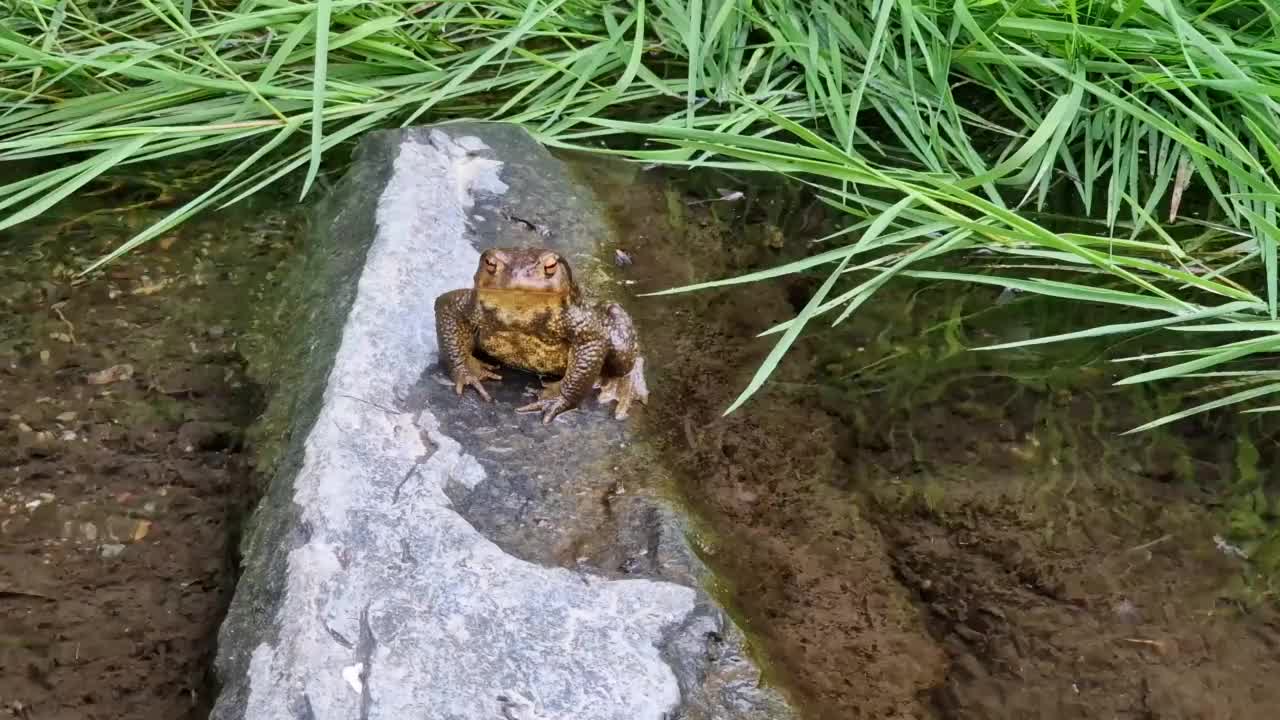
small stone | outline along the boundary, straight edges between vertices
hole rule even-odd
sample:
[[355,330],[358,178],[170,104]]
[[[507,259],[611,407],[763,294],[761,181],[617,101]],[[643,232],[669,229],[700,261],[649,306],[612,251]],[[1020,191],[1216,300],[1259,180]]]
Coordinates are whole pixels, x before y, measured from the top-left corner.
[[48,364],[50,360],[51,356],[50,351],[46,350],[40,350],[39,357],[42,364]]
[[98,528],[93,522],[85,522],[81,524],[80,531],[85,540],[92,542],[98,538]]
[[118,557],[125,551],[125,545],[117,543],[100,544],[99,551],[100,556],[105,559],[110,559]]
[[28,426],[18,437],[18,451],[28,457],[35,458],[44,458],[51,457],[57,454],[59,448],[52,443],[53,436],[46,432],[32,432]]
[[18,429],[23,432],[29,433],[33,431],[32,427],[24,422],[18,422]]
[[152,281],[148,276],[144,275],[141,279],[141,283],[131,291],[131,295],[142,295],[147,296],[159,292],[169,285],[171,281],[167,278],[156,281]]
[[214,339],[220,339],[225,335],[226,331],[222,326],[216,325],[207,329],[206,333],[209,338]]
[[112,540],[121,541],[132,539],[137,530],[137,521],[127,517],[118,515],[112,515],[106,519],[105,526],[106,537]]
[[67,411],[56,416],[56,420],[60,422],[67,423],[75,421],[78,415],[75,411]]
[[59,437],[62,441],[70,442],[76,440],[78,436],[74,431],[66,430],[61,433]]
[[100,385],[129,380],[134,375],[134,369],[132,365],[126,363],[112,366],[103,370],[88,374],[87,383],[95,385]]
[[781,229],[773,225],[769,225],[766,230],[765,243],[767,247],[777,250],[785,247],[785,237]]

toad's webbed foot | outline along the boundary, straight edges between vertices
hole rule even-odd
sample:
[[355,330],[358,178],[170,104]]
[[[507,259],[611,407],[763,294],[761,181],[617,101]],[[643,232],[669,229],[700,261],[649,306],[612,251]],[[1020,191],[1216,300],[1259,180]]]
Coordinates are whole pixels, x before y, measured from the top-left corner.
[[648,394],[647,384],[644,377],[644,358],[637,356],[634,360],[631,371],[626,375],[604,379],[597,384],[600,388],[599,401],[602,405],[616,400],[615,419],[621,420],[627,417],[633,401],[637,400],[642,404],[647,404]]
[[533,402],[517,408],[516,413],[525,413],[538,412],[542,414],[542,424],[549,424],[559,415],[574,408],[561,393],[561,381],[550,383],[543,383],[544,386],[537,399]]

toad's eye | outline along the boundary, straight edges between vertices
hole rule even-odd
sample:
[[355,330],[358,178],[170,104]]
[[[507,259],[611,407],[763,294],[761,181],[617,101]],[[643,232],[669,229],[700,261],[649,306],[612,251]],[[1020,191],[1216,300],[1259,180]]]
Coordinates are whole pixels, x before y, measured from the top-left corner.
[[498,268],[498,264],[497,260],[490,256],[485,256],[484,260],[484,264],[488,272],[492,274],[496,272]]
[[549,256],[543,259],[543,266],[545,274],[549,277],[554,275],[558,266],[558,261],[556,257],[552,256]]

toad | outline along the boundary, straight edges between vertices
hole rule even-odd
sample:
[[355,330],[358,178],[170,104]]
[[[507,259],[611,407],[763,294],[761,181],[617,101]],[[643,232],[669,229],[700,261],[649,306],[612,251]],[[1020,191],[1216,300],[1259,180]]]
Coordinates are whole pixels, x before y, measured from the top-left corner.
[[496,366],[474,356],[476,350],[504,365],[545,376],[559,376],[561,380],[546,382],[536,401],[518,408],[516,412],[540,412],[545,425],[564,412],[579,406],[592,389],[599,388],[600,403],[616,402],[615,419],[625,419],[634,400],[647,404],[648,392],[643,373],[644,362],[632,319],[618,303],[594,304],[587,301],[575,281],[570,263],[559,253],[545,248],[491,248],[482,252],[471,289],[458,289],[441,294],[435,301],[436,325],[441,361],[452,378],[458,396],[471,386],[487,401],[492,401],[481,381],[501,379]]

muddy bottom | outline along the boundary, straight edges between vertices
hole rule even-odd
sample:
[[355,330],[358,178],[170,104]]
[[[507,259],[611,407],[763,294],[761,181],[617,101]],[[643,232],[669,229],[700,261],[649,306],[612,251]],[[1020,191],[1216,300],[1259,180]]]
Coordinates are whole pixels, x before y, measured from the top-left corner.
[[[1171,410],[1146,389],[1120,391],[1079,357],[964,352],[996,335],[1026,332],[1017,324],[986,324],[997,292],[965,298],[901,282],[835,330],[823,319],[790,350],[767,386],[742,409],[722,416],[780,336],[754,336],[796,314],[822,276],[689,294],[627,300],[648,349],[652,396],[641,420],[681,480],[680,494],[708,530],[701,539],[706,560],[723,578],[720,594],[741,620],[774,681],[814,720],[865,718],[1274,718],[1280,703],[1280,621],[1274,597],[1236,554],[1213,507],[1230,501],[1244,473],[1243,430],[1231,421],[1204,421],[1122,439],[1119,433]],[[596,165],[583,171],[602,186],[622,235],[624,292],[645,292],[762,269],[802,255],[806,240],[832,230],[804,202],[781,208],[712,202],[664,187],[654,178]],[[1275,440],[1253,439],[1266,458]],[[1060,307],[1039,315],[1070,322]]]
[[204,718],[211,704],[208,669],[217,628],[233,585],[236,525],[255,493],[243,447],[243,428],[256,417],[256,392],[246,379],[239,344],[257,289],[288,249],[292,230],[285,217],[258,211],[251,226],[218,216],[184,227],[85,282],[73,277],[86,263],[162,216],[166,208],[111,209],[121,198],[110,195],[82,200],[54,217],[0,233],[0,544],[0,716],[40,720]]

